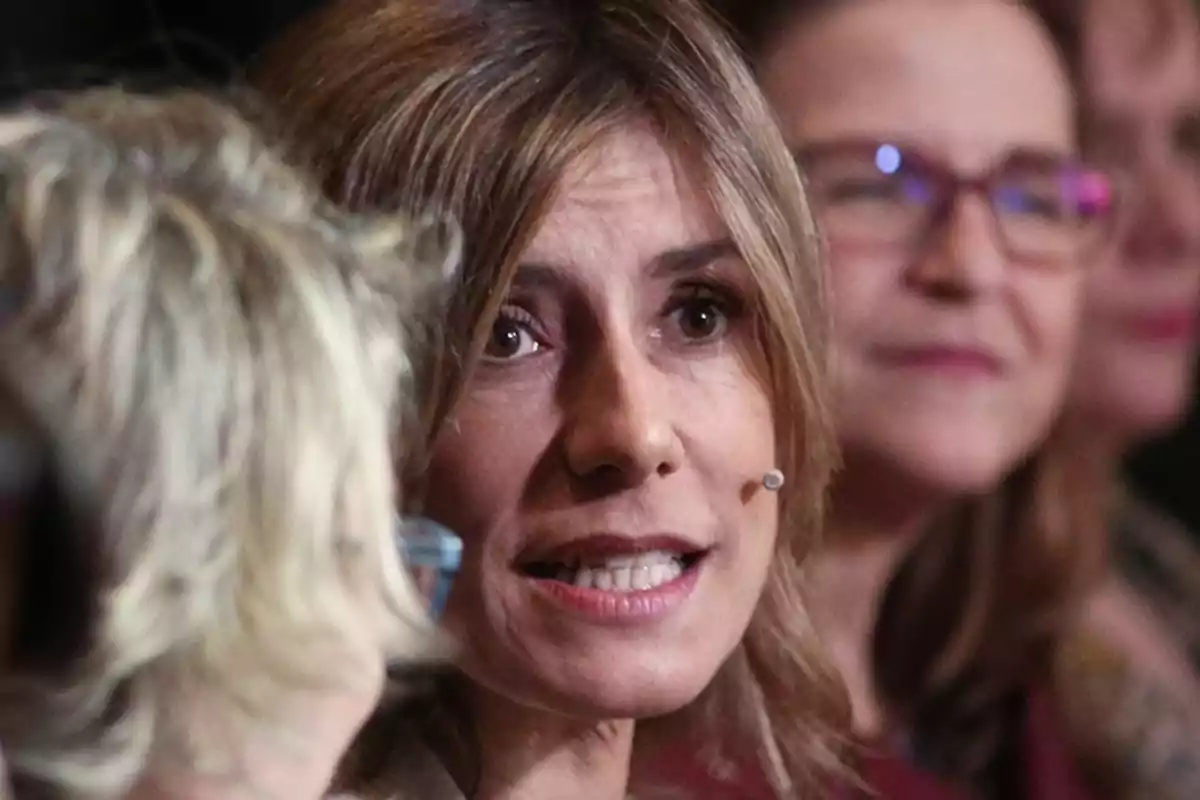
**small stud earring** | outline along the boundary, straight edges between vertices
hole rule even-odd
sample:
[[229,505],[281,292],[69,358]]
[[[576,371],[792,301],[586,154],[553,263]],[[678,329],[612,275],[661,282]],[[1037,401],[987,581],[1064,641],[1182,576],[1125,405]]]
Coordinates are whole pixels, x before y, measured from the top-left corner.
[[783,486],[785,482],[785,477],[783,472],[777,469],[772,469],[763,475],[762,483],[763,487],[768,491],[774,492],[780,490]]

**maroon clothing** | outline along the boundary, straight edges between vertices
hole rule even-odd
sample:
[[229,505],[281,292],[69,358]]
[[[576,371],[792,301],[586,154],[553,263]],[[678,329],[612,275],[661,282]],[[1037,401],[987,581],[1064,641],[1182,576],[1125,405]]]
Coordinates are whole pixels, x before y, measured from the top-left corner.
[[[1043,694],[1034,694],[1029,700],[1022,739],[1020,743],[1024,791],[1020,797],[1010,800],[1090,800],[1067,748],[1048,697]],[[837,799],[856,800],[861,797],[873,797],[879,800],[974,800],[973,793],[916,767],[897,757],[880,753],[869,753],[862,762],[861,774],[870,788],[870,795],[848,788],[836,794]],[[757,770],[748,769],[721,779],[712,776],[683,749],[657,763],[656,781],[683,789],[690,800],[776,800],[765,780]]]

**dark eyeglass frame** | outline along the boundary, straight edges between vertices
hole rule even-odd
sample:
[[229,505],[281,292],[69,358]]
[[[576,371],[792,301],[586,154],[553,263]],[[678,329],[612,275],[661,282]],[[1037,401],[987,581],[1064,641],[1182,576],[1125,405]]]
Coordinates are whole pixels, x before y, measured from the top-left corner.
[[[840,157],[861,158],[864,163],[875,164],[883,148],[893,148],[900,160],[896,172],[905,167],[929,178],[934,187],[935,197],[922,230],[917,230],[908,246],[915,251],[923,250],[951,217],[962,197],[973,194],[983,198],[987,205],[993,230],[1006,255],[1024,260],[1049,261],[1053,257],[1036,255],[1013,243],[996,207],[996,190],[1011,182],[1006,179],[1022,168],[1072,176],[1081,181],[1094,181],[1106,195],[1104,208],[1093,214],[1081,213],[1079,219],[1083,236],[1080,243],[1085,254],[1105,244],[1114,233],[1119,211],[1118,182],[1109,171],[1094,166],[1081,159],[1029,148],[1013,148],[982,172],[968,175],[952,168],[917,145],[893,139],[850,138],[825,140],[802,146],[795,151],[795,158],[803,175],[819,174],[819,164]],[[882,175],[893,174],[876,167]],[[819,208],[820,198],[815,196],[814,202]]]

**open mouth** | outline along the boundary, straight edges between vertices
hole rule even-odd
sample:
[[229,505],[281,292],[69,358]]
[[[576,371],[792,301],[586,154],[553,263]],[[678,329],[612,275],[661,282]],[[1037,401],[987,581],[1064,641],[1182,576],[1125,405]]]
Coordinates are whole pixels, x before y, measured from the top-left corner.
[[530,578],[553,581],[584,589],[626,593],[649,591],[677,580],[698,566],[708,552],[703,550],[682,553],[663,550],[650,550],[642,553],[578,558],[570,561],[539,561],[521,565],[520,572]]

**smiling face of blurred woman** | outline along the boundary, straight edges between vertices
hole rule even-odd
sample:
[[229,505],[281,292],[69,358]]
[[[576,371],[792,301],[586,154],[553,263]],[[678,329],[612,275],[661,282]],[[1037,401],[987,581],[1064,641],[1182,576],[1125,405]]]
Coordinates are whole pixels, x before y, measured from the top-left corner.
[[1044,437],[1058,410],[1069,372],[1081,289],[1081,245],[1094,221],[1087,179],[1104,180],[1077,166],[1072,96],[1064,70],[1035,18],[1014,4],[989,0],[965,2],[851,2],[805,20],[778,36],[761,66],[765,88],[807,173],[818,219],[824,226],[830,256],[841,439],[847,456],[846,477],[872,475],[866,490],[878,500],[890,481],[904,498],[942,498],[985,490],[995,484]]
[[429,514],[464,535],[465,561],[450,601],[447,618],[466,646],[466,672],[499,702],[588,720],[645,717],[674,710],[696,698],[741,639],[763,587],[777,532],[778,504],[760,483],[775,458],[775,426],[754,325],[757,294],[750,276],[700,187],[698,171],[645,126],[631,126],[613,131],[567,171],[555,202],[526,251],[476,371],[438,441],[430,474]]
[[1175,423],[1188,407],[1200,322],[1200,32],[1190,0],[1149,0],[1131,4],[1118,0],[1087,0],[1084,9],[1083,83],[1087,141],[1091,156],[1123,176],[1123,214],[1115,253],[1089,268],[1084,326],[1071,403],[1091,421],[1116,434],[1122,443],[1159,432]]

